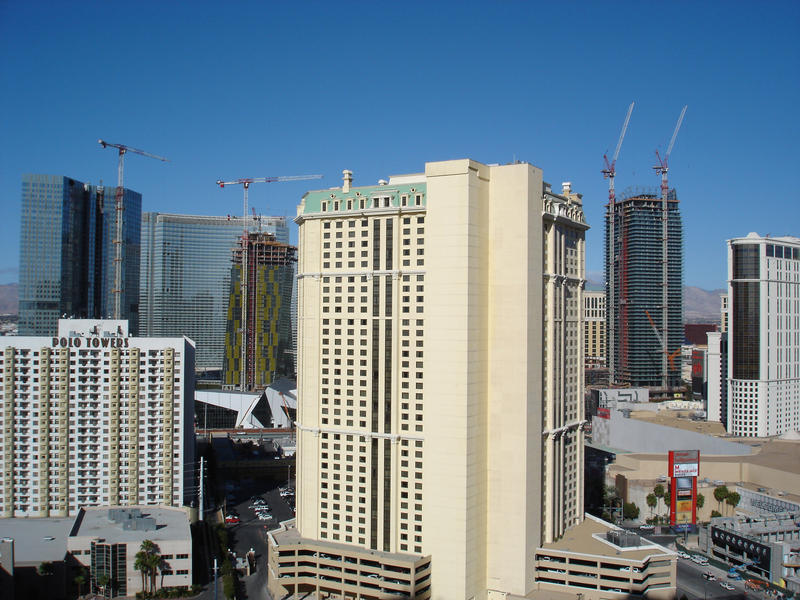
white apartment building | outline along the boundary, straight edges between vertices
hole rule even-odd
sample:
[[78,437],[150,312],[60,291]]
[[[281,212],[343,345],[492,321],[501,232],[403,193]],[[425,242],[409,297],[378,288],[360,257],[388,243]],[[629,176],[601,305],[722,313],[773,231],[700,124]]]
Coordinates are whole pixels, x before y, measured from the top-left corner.
[[535,589],[536,549],[557,539],[583,519],[583,299],[586,225],[580,196],[566,183],[558,194],[543,182],[541,170],[529,164],[485,165],[468,159],[427,163],[424,173],[395,176],[374,186],[352,187],[352,173],[346,170],[343,187],[306,193],[298,209],[299,240],[298,289],[298,412],[297,519],[270,533],[268,585],[274,595],[306,591],[362,600],[396,594],[413,598],[485,598],[492,590],[523,595]]
[[800,237],[763,237],[751,232],[745,237],[728,240],[729,355],[728,366],[728,432],[734,435],[759,437],[780,435],[788,431],[800,430]]
[[179,506],[187,502],[193,485],[194,437],[193,431],[194,343],[186,338],[129,338],[127,320],[61,320],[56,337],[4,337],[3,368],[0,374],[0,474],[0,514],[4,517],[38,517],[75,515],[81,507],[101,505],[139,505],[160,504]]

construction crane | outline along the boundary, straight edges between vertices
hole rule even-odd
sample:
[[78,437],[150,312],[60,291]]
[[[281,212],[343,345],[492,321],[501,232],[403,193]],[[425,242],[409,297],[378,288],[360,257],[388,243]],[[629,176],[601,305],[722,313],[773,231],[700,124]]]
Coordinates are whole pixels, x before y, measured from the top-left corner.
[[[652,168],[661,176],[662,226],[662,333],[666,344],[669,340],[668,311],[669,288],[668,281],[668,196],[669,192],[668,181],[668,161],[674,145],[688,106],[685,105],[680,114],[666,152],[662,158],[656,149],[656,156],[659,164]],[[669,382],[667,368],[667,346],[665,345],[665,352],[662,361],[662,388],[667,389]],[[672,292],[682,293],[680,289]]]
[[649,312],[645,309],[645,313],[658,340],[665,358],[664,360],[668,360],[671,371],[675,371],[674,358],[680,353],[681,349],[679,346],[673,353],[670,353],[664,339],[659,333],[654,321]]
[[247,361],[248,355],[247,350],[252,341],[248,329],[248,273],[249,269],[248,254],[248,239],[249,233],[247,224],[248,214],[248,193],[250,185],[254,183],[266,183],[300,181],[305,180],[322,179],[322,175],[279,176],[254,178],[241,178],[229,181],[217,180],[216,184],[221,188],[231,185],[242,185],[244,190],[243,199],[243,218],[244,228],[242,236],[242,248],[241,305],[241,330],[242,336],[240,358],[240,391],[247,391],[248,385],[247,375],[249,370]]
[[123,289],[122,282],[122,248],[123,242],[122,219],[124,188],[124,155],[129,152],[156,159],[161,161],[168,162],[166,158],[148,152],[124,145],[111,143],[99,139],[98,143],[104,148],[112,147],[118,150],[118,184],[115,196],[115,238],[113,242],[115,250],[114,261],[114,286],[112,290],[114,297],[114,306],[113,319],[122,319],[121,302],[121,297]]
[[608,350],[609,380],[611,384],[615,382],[615,311],[614,301],[615,293],[615,236],[615,166],[634,106],[634,101],[629,106],[612,160],[608,160],[607,154],[604,154],[605,167],[602,171],[604,178],[609,179],[609,243],[608,254],[609,270],[607,286],[610,291],[609,297],[611,302],[607,309],[609,317]]

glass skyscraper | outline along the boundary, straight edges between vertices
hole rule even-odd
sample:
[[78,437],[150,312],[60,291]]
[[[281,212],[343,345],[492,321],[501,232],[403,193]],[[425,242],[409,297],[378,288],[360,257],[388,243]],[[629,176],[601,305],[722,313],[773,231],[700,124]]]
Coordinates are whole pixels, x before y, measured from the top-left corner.
[[[181,215],[156,213],[144,213],[142,217],[141,292],[140,296],[141,324],[141,336],[171,337],[184,335],[196,342],[196,368],[200,371],[221,371],[223,366],[233,250],[239,243],[245,224],[245,220],[233,217]],[[289,231],[285,217],[262,217],[258,222],[249,217],[246,221],[249,230],[270,233],[280,242],[289,243]]]
[[[20,312],[19,335],[55,335],[59,317],[92,318],[110,317],[114,304],[113,291],[114,283],[115,188],[91,185],[60,175],[26,174],[22,180],[22,196],[20,251]],[[139,256],[141,216],[141,194],[126,188],[123,198],[122,291],[122,318],[128,320],[131,333],[138,332]]]
[[[663,201],[653,193],[626,192],[622,200],[608,206],[606,216],[606,277],[608,281],[612,260],[615,274],[614,283],[606,288],[607,343],[613,342],[613,352],[607,352],[609,366],[614,374],[614,383],[665,390],[680,385],[679,351],[683,342],[683,228],[676,191],[671,189],[667,197],[666,227],[667,235],[666,257],[664,254],[664,218]],[[665,311],[663,304],[665,286],[667,303]],[[613,218],[614,224],[612,240],[610,223]],[[668,368],[664,374],[665,352]],[[610,318],[613,314],[613,328]]]

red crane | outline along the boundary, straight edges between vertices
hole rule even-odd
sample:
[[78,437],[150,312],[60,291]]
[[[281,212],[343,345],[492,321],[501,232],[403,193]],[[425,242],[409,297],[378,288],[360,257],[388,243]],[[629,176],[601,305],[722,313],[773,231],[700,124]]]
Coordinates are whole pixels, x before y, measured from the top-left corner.
[[115,238],[113,242],[115,248],[114,267],[114,286],[112,290],[114,297],[114,319],[121,319],[122,267],[122,246],[123,242],[122,219],[124,187],[124,155],[129,152],[168,162],[166,158],[124,145],[111,143],[99,139],[98,143],[104,148],[110,147],[118,149],[118,185],[116,190],[115,199],[116,218],[115,223]]
[[609,317],[609,330],[607,334],[608,344],[608,362],[610,383],[614,383],[616,378],[615,373],[615,311],[614,300],[616,292],[615,265],[616,258],[615,243],[615,221],[616,217],[615,208],[615,166],[634,106],[634,101],[629,106],[612,160],[610,161],[605,153],[604,157],[605,167],[602,171],[604,178],[609,179],[609,246],[607,250],[609,270],[607,283],[610,294],[611,305],[607,307]]
[[228,185],[242,185],[244,190],[243,201],[243,217],[244,229],[242,237],[242,266],[241,289],[242,304],[241,323],[242,340],[240,358],[240,391],[247,391],[248,385],[248,374],[253,366],[247,358],[253,354],[247,350],[254,345],[253,337],[248,330],[249,317],[248,294],[248,275],[249,267],[247,247],[249,234],[247,225],[248,213],[248,193],[250,185],[254,183],[262,183],[285,182],[317,179],[321,179],[323,175],[301,175],[297,176],[280,176],[253,178],[241,178],[229,181],[217,180],[217,185],[222,188]]

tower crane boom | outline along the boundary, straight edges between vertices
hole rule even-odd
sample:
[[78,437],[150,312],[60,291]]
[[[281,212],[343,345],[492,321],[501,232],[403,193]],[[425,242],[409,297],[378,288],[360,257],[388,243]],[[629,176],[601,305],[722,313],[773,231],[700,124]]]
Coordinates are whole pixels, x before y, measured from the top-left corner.
[[615,166],[624,139],[634,106],[632,101],[628,108],[616,147],[611,162],[604,153],[605,167],[602,171],[604,178],[609,179],[609,245],[607,249],[609,270],[608,277],[608,287],[610,300],[608,309],[610,314],[608,339],[608,361],[610,382],[614,382],[616,377],[615,368],[615,343],[614,338],[616,329],[614,315],[615,277],[616,261],[614,225],[615,221]]
[[[658,164],[652,168],[661,176],[662,232],[661,238],[662,244],[662,254],[661,258],[662,274],[661,288],[662,294],[662,327],[664,355],[662,362],[662,387],[666,390],[669,384],[669,380],[667,368],[667,362],[674,371],[673,357],[680,351],[680,347],[671,355],[668,350],[669,338],[669,255],[668,251],[669,245],[668,241],[669,235],[669,219],[668,198],[669,194],[668,177],[669,166],[668,161],[687,109],[688,105],[683,106],[665,154],[662,158],[656,149]],[[673,289],[671,293],[682,293]]]
[[248,228],[247,224],[248,212],[248,193],[250,185],[254,183],[264,183],[283,182],[321,179],[322,175],[314,175],[275,176],[267,177],[243,178],[227,181],[220,179],[215,182],[221,188],[230,185],[243,185],[243,217],[244,229],[242,237],[241,316],[241,329],[242,333],[240,359],[240,391],[246,391],[249,385],[248,376],[252,366],[249,362],[247,350],[250,332],[248,331],[249,325],[249,318],[251,308],[248,301],[248,276],[249,268],[248,245]]
[[129,152],[156,159],[168,163],[168,159],[148,152],[125,145],[112,143],[99,139],[98,143],[104,148],[114,148],[118,150],[118,184],[115,196],[115,238],[113,242],[115,250],[114,265],[114,285],[112,291],[114,298],[114,308],[113,315],[116,320],[122,318],[121,301],[121,295],[123,290],[122,275],[122,248],[123,242],[122,219],[124,188],[124,155]]

